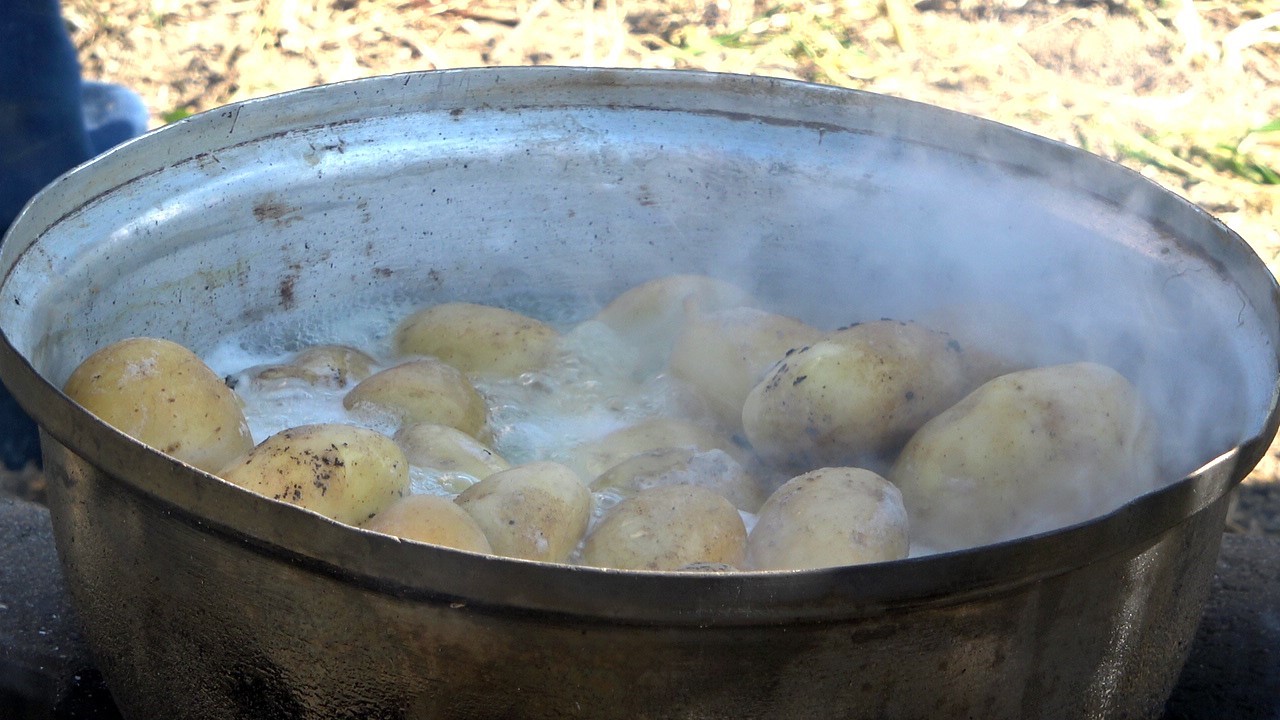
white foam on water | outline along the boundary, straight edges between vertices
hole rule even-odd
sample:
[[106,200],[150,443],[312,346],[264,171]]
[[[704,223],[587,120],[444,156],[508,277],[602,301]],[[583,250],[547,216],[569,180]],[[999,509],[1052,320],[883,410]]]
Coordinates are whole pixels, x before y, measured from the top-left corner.
[[[678,416],[686,403],[679,385],[664,375],[636,381],[633,351],[607,326],[590,320],[560,327],[563,333],[560,356],[549,367],[514,378],[473,378],[473,384],[487,402],[493,449],[514,465],[540,460],[565,460],[571,447],[648,418]],[[390,303],[374,307],[355,307],[340,316],[307,317],[301,321],[271,318],[240,333],[225,337],[204,357],[207,364],[232,385],[245,404],[245,412],[255,443],[290,427],[316,423],[348,423],[394,435],[396,418],[362,410],[351,412],[341,403],[355,382],[339,387],[313,385],[296,378],[261,380],[254,376],[260,367],[286,364],[299,351],[316,344],[344,344],[364,351],[376,359],[375,372],[405,360],[394,352],[393,339],[397,324],[419,307],[406,303]],[[454,496],[469,484],[464,478],[426,468],[417,468],[411,482],[412,491]],[[583,309],[568,297],[545,301],[537,308],[544,316],[559,319],[583,316]]]

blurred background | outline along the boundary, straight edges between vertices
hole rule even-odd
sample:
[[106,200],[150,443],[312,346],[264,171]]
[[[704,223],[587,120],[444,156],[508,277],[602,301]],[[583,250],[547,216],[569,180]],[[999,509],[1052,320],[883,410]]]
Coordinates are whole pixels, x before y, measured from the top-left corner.
[[[395,72],[490,65],[579,65],[713,70],[794,78],[893,95],[979,115],[1071,144],[1132,167],[1201,206],[1243,236],[1275,272],[1280,266],[1280,0],[846,0],[831,2],[760,0],[159,0],[63,0],[62,7],[86,80],[119,83],[141,95],[154,127],[230,102],[312,85]],[[1234,532],[1280,535],[1280,449],[1277,445],[1239,491],[1228,527]]]

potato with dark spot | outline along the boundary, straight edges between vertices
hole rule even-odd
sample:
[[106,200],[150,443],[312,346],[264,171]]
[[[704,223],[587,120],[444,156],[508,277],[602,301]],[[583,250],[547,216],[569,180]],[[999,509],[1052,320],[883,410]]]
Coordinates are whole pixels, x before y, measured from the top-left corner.
[[276,392],[291,388],[323,385],[323,379],[311,371],[286,363],[270,364],[251,367],[226,377],[226,385],[241,392]]
[[478,480],[512,467],[503,457],[473,437],[452,427],[429,423],[415,423],[400,428],[393,437],[413,466],[449,473],[464,473]]
[[613,507],[599,522],[585,541],[582,556],[583,563],[591,566],[632,570],[668,571],[707,564],[741,567],[745,550],[746,534],[745,526],[736,508],[725,498],[705,488],[688,485],[672,485],[645,490]]
[[287,429],[269,437],[242,458],[233,462],[218,474],[226,480],[263,496],[297,505],[346,524],[356,525],[364,522],[407,494],[409,486],[408,463],[398,446],[390,438],[371,430],[346,424],[316,424]]
[[299,352],[289,363],[310,372],[321,380],[324,384],[341,387],[351,383],[358,383],[371,375],[377,363],[370,355],[358,349],[346,345],[334,344],[323,344],[309,347]]
[[362,526],[366,529],[415,541],[479,553],[492,554],[492,549],[483,531],[471,516],[454,502],[443,496],[419,494],[404,497],[377,514]]
[[391,415],[403,424],[425,422],[450,426],[474,437],[480,436],[487,422],[487,408],[485,402],[467,377],[457,369],[441,361],[429,358],[404,363],[378,372],[362,381],[344,397],[343,404],[350,411],[370,410]]
[[401,322],[395,333],[396,350],[404,355],[422,355],[435,357],[471,375],[512,377],[543,368],[555,358],[560,336],[554,328],[537,320],[503,308],[462,302],[435,305],[419,310]]
[[241,400],[200,358],[183,346],[167,340],[148,338],[130,338],[112,344],[93,353],[75,369],[63,388],[67,396],[110,425],[142,443],[207,472],[215,472],[253,447]]
[[298,384],[339,388],[359,382],[371,375],[377,362],[366,353],[350,346],[330,344],[312,346],[297,354],[287,363],[254,367],[237,374],[234,379],[246,378],[259,390]]
[[553,462],[531,462],[491,475],[461,492],[456,501],[482,528],[495,554],[537,561],[561,563],[568,559],[587,529],[592,502],[590,492],[571,469]]
[[943,551],[982,545],[1053,529],[1094,518],[1141,494],[1152,491],[1157,486],[1154,419],[1129,381],[1113,369],[1094,363],[1072,363],[1010,373],[989,381],[923,426],[905,446],[889,476],[901,490],[913,525],[913,541],[928,549]]
[[613,490],[626,497],[651,488],[672,485],[693,485],[706,488],[728,499],[741,511],[756,513],[768,494],[760,480],[745,470],[743,466],[722,450],[700,451],[694,448],[660,448],[635,455],[605,471],[590,483],[594,492]]
[[598,313],[595,319],[609,327],[640,356],[637,366],[642,372],[657,371],[664,366],[685,319],[686,303],[692,303],[706,313],[750,304],[752,298],[744,291],[731,283],[700,275],[670,275],[651,280],[623,292]]
[[882,477],[865,469],[840,467],[818,469],[791,479],[772,494],[761,509],[747,542],[745,567],[752,570],[797,570],[887,561],[905,558],[909,551],[908,518],[900,491]]
[[669,362],[669,373],[691,385],[727,432],[736,433],[742,431],[742,409],[747,396],[769,370],[788,350],[812,344],[823,335],[821,331],[795,319],[748,307],[736,307],[709,313],[691,307],[683,326],[674,343]]
[[969,389],[959,344],[943,334],[912,323],[880,321],[856,325],[824,336],[820,341],[787,354],[749,394],[743,407],[743,428],[756,453],[768,464],[798,472],[824,467],[883,465],[920,426],[961,398]]

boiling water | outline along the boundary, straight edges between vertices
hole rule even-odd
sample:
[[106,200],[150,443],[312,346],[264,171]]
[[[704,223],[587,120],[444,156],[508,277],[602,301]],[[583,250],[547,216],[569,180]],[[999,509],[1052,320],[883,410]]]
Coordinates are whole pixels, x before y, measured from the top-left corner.
[[[472,382],[487,404],[491,448],[513,465],[546,460],[575,466],[575,447],[654,417],[694,421],[715,432],[715,421],[682,384],[665,374],[645,370],[638,352],[605,324],[590,319],[599,307],[579,297],[533,300],[529,298],[491,302],[549,322],[562,333],[558,357],[544,369],[511,378],[472,378]],[[213,370],[226,378],[245,402],[245,414],[255,443],[291,427],[319,423],[347,423],[393,436],[400,425],[398,418],[362,408],[349,412],[342,401],[358,380],[350,379],[344,387],[310,383],[298,378],[259,378],[261,367],[288,363],[298,351],[319,344],[342,344],[362,350],[375,359],[374,373],[408,360],[394,349],[394,329],[420,307],[418,303],[391,301],[348,310],[341,316],[311,316],[302,321],[271,319],[224,339],[204,358]],[[464,473],[410,465],[411,492],[455,497],[480,479]],[[592,493],[591,527],[624,498],[625,493],[609,488]],[[1062,518],[1043,517],[1042,528],[1058,527],[1078,520],[1078,507],[1061,507]],[[936,552],[918,541],[911,543],[911,557]],[[739,511],[748,532],[756,525],[756,516]],[[764,482],[775,487],[788,478],[775,476]]]
[[[540,319],[547,319],[563,333],[559,357],[545,369],[511,378],[471,379],[486,402],[493,449],[513,465],[542,460],[566,462],[573,447],[650,418],[677,417],[712,424],[674,380],[663,374],[642,374],[631,350],[607,325],[593,321],[574,321],[584,314],[580,299],[567,298],[532,309]],[[254,377],[260,367],[286,363],[300,350],[315,344],[343,344],[363,350],[376,360],[375,372],[406,361],[393,348],[394,327],[419,306],[408,303],[389,303],[353,311],[341,318],[313,318],[300,324],[267,322],[223,339],[205,358],[208,365],[232,385],[245,404],[245,413],[255,444],[284,429],[315,423],[347,423],[393,436],[399,425],[397,418],[361,409],[355,413],[343,407],[343,399],[356,382],[341,386],[314,385],[298,379],[262,380]],[[410,465],[411,492],[454,497],[479,479],[469,475]],[[592,524],[623,498],[616,490],[593,493]],[[741,512],[749,532],[756,516]],[[531,313],[527,301],[520,310]]]

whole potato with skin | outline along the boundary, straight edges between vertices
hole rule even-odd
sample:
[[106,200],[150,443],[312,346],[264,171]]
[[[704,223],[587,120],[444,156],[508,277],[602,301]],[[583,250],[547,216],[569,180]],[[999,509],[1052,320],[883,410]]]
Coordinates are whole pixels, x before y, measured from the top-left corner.
[[767,495],[761,482],[724,451],[716,449],[703,452],[693,448],[662,448],[634,455],[600,474],[591,484],[592,491],[617,490],[624,495],[632,495],[650,488],[671,485],[694,485],[706,488],[726,498],[739,509],[751,513],[757,512]]
[[866,469],[841,467],[818,469],[791,479],[772,494],[762,508],[747,541],[745,568],[755,570],[792,570],[839,566],[904,559],[909,551],[908,518],[900,492],[884,478]]
[[720,449],[732,454],[738,451],[730,439],[704,426],[688,421],[669,418],[653,418],[617,430],[595,440],[582,443],[570,449],[566,463],[578,472],[585,481],[589,482],[605,471],[621,462],[641,453],[666,448],[694,448],[701,451]]
[[343,405],[350,411],[368,407],[393,415],[403,423],[428,422],[450,426],[474,437],[481,435],[487,420],[487,406],[470,381],[462,372],[441,361],[429,358],[407,362],[375,373],[354,387],[343,399]]
[[743,408],[743,428],[756,453],[768,464],[801,472],[821,467],[848,466],[883,463],[925,422],[961,398],[969,388],[959,345],[944,334],[911,323],[880,321],[856,325],[824,336],[820,341],[787,354],[748,395]]
[[469,374],[512,377],[544,367],[555,357],[559,341],[559,333],[549,325],[515,312],[497,307],[461,302],[454,302],[427,307],[412,314],[401,323],[395,333],[396,347],[399,353],[433,356]]
[[399,448],[390,438],[371,430],[345,424],[314,424],[288,429],[272,435],[243,457],[223,469],[219,475],[226,480],[261,495],[300,506],[343,523],[355,525],[366,521],[405,495],[409,487],[408,462]]
[[402,449],[411,464],[444,472],[458,472],[465,473],[477,479],[482,479],[494,473],[508,469],[512,466],[501,456],[475,438],[449,426],[427,423],[416,423],[400,428],[392,437]]
[[233,378],[246,376],[256,389],[263,390],[295,383],[340,388],[360,381],[372,374],[376,361],[363,351],[343,345],[317,345],[308,348],[297,354],[287,363],[262,366],[247,370]]
[[748,395],[769,369],[791,349],[813,344],[824,333],[798,320],[749,307],[736,307],[709,313],[691,308],[672,349],[669,361],[669,373],[693,387],[720,423],[730,432],[736,433],[742,430],[743,405]]
[[407,496],[397,501],[364,523],[365,529],[416,541],[478,553],[492,554],[492,549],[483,531],[469,514],[450,499],[440,496],[419,494]]
[[254,447],[240,398],[190,350],[174,342],[153,338],[130,338],[112,344],[93,353],[76,368],[64,386],[65,394],[105,422],[141,442],[206,472],[214,472]]
[[737,510],[728,500],[705,488],[688,485],[671,485],[645,490],[619,503],[600,520],[585,541],[582,558],[586,565],[621,569],[667,571],[708,564],[741,567],[747,535],[743,521]]
[[1091,519],[1157,487],[1154,420],[1131,384],[1115,370],[1094,363],[1073,363],[1013,372],[991,380],[924,425],[905,446],[889,476],[901,490],[912,521],[914,540],[927,548],[940,551],[965,548],[1019,537]]
[[595,319],[611,328],[641,356],[637,365],[642,372],[656,371],[666,363],[675,339],[684,322],[686,304],[692,302],[703,311],[708,312],[750,304],[751,298],[746,292],[731,283],[700,275],[683,274],[660,277],[631,288],[620,294],[597,314]]
[[547,562],[566,562],[588,527],[592,499],[588,489],[571,469],[553,462],[532,462],[490,475],[461,493],[455,500],[482,527],[495,555]]
[[320,382],[337,387],[359,382],[370,376],[377,364],[375,359],[363,351],[346,345],[334,344],[323,344],[309,347],[301,351],[291,360],[290,364],[309,372],[320,379]]

